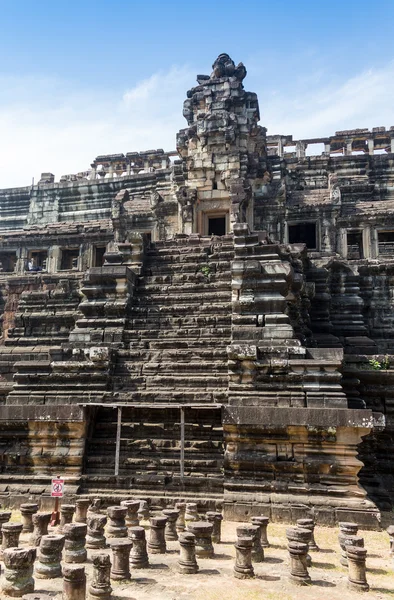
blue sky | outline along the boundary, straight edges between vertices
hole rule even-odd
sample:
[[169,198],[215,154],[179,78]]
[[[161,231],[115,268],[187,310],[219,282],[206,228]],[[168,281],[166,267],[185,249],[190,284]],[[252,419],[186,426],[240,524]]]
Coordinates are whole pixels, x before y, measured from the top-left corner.
[[236,62],[243,61],[248,71],[244,87],[259,94],[261,124],[268,127],[268,133],[291,133],[296,137],[324,136],[345,128],[394,125],[394,0],[333,0],[326,2],[303,0],[263,0],[194,2],[176,1],[116,1],[9,1],[0,0],[0,187],[27,185],[43,171],[53,171],[58,179],[61,175],[87,169],[96,155],[161,147],[174,150],[176,131],[186,125],[182,115],[182,105],[187,89],[194,85],[196,73],[210,73],[212,62],[220,52],[228,52]]

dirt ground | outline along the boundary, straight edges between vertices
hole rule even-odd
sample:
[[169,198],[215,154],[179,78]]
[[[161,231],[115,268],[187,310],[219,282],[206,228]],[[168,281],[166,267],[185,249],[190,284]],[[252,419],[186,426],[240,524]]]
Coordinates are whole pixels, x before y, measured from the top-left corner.
[[[319,527],[315,528],[315,538],[321,552],[311,552],[313,565],[309,570],[313,585],[306,587],[297,587],[288,580],[289,564],[285,532],[287,525],[273,524],[268,525],[268,535],[271,546],[265,550],[265,562],[254,564],[255,578],[251,580],[234,579],[233,572],[237,523],[224,522],[222,526],[222,543],[215,545],[215,557],[211,559],[198,559],[199,573],[194,575],[182,575],[177,572],[178,542],[168,542],[166,555],[150,555],[150,569],[133,570],[131,583],[113,583],[113,600],[291,600],[300,598],[307,600],[348,600],[359,597],[359,593],[346,590],[347,570],[339,564],[340,550],[337,538],[339,530]],[[394,598],[394,557],[389,556],[389,540],[387,532],[359,532],[365,538],[365,546],[368,550],[367,567],[367,578],[371,589],[367,596],[370,600]],[[57,599],[61,599],[62,579],[44,580],[36,579],[35,592],[46,593]],[[86,571],[89,583],[92,572],[91,558],[100,551],[89,550]],[[20,546],[28,545],[29,534],[22,534]],[[18,520],[17,515],[13,515],[13,520]]]

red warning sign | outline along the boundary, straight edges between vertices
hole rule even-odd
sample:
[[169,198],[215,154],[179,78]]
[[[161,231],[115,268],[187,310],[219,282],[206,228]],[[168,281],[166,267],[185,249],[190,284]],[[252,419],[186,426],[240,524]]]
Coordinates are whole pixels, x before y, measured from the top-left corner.
[[52,483],[51,494],[52,497],[63,497],[64,489],[64,479],[60,479],[58,478],[56,479],[52,479]]

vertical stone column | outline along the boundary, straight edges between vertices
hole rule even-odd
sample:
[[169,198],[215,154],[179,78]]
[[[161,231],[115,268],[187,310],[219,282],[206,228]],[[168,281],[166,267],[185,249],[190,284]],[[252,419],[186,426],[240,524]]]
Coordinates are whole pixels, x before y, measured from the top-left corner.
[[2,525],[5,523],[9,522],[9,521],[11,517],[11,511],[0,511],[0,544],[2,541]]
[[129,538],[132,543],[132,547],[130,555],[130,567],[137,569],[143,569],[149,567],[149,561],[147,551],[146,537],[144,528],[139,526],[130,527],[128,531]]
[[186,503],[184,502],[179,502],[175,504],[175,508],[179,510],[179,515],[177,519],[176,525],[176,529],[178,533],[178,534],[184,531],[186,527],[185,520]]
[[5,568],[4,575],[1,580],[1,592],[6,596],[17,597],[21,597],[25,594],[30,593],[34,591],[33,567],[36,556],[36,548],[6,548],[3,553],[3,559]]
[[63,582],[63,600],[86,600],[86,582],[85,567],[81,566],[65,564],[62,568]]
[[49,579],[61,577],[62,572],[61,569],[61,560],[65,539],[64,535],[52,535],[50,534],[42,536],[40,544],[37,553],[37,560],[35,564],[35,577],[39,579]]
[[341,548],[341,553],[340,564],[347,567],[346,544],[346,539],[350,536],[356,536],[358,531],[358,526],[356,523],[348,522],[340,522],[339,525],[340,531],[338,536],[338,540]]
[[89,516],[89,513],[100,514],[100,510],[102,502],[100,498],[94,498],[91,502],[90,507],[89,505],[87,513]]
[[259,525],[260,527],[260,535],[261,545],[264,549],[265,548],[270,546],[267,535],[267,529],[269,522],[269,518],[265,516],[260,516],[256,517],[251,517],[251,522],[255,525]]
[[180,551],[180,555],[178,563],[178,569],[180,573],[185,574],[194,574],[198,572],[199,568],[196,560],[195,547],[195,537],[193,533],[187,532],[181,532],[179,536]]
[[389,536],[390,551],[390,555],[393,556],[394,556],[394,525],[390,525],[386,530]]
[[88,590],[90,600],[111,600],[112,588],[110,584],[110,577],[111,563],[109,555],[105,554],[99,554],[93,558],[93,577]]
[[106,533],[108,538],[127,538],[127,528],[125,523],[125,519],[127,511],[127,507],[116,506],[112,506],[107,508],[108,521]]
[[150,517],[150,511],[148,502],[144,500],[140,500],[140,506],[138,510],[138,514],[139,522],[144,521],[149,521]]
[[355,591],[364,592],[369,591],[369,586],[366,579],[366,561],[367,549],[356,546],[347,545],[346,549],[347,553],[348,571],[348,588]]
[[235,545],[236,553],[236,559],[234,569],[234,577],[241,579],[254,578],[254,570],[252,564],[253,537],[249,536],[245,537],[237,537],[237,541]]
[[223,519],[223,515],[219,512],[209,511],[205,514],[207,519],[213,526],[212,539],[212,543],[216,544],[221,542],[221,524]]
[[72,523],[74,512],[75,514],[76,506],[74,505],[62,504],[60,510],[60,523],[58,527],[58,531],[59,533],[63,533],[65,525],[71,523]]
[[306,560],[308,545],[304,543],[288,540],[288,549],[290,556],[290,574],[289,579],[297,585],[307,585],[311,583],[311,579],[309,575]]
[[297,522],[297,526],[302,529],[307,529],[311,531],[311,536],[309,544],[309,550],[318,551],[320,550],[316,543],[315,539],[314,538],[314,533],[315,523],[313,519],[306,518],[304,519],[298,519]]
[[71,523],[64,526],[65,543],[64,563],[84,563],[87,559],[87,551],[85,547],[87,530],[87,525],[83,523]]
[[127,510],[125,523],[127,528],[134,527],[139,525],[138,511],[140,507],[140,502],[135,500],[126,500],[121,502],[121,506],[126,508]]
[[87,513],[89,508],[91,504],[91,500],[88,498],[78,498],[75,503],[76,506],[76,510],[74,520],[77,523],[86,523],[87,521]]
[[[302,543],[306,545],[309,551],[309,544],[311,537],[311,531],[308,529],[296,527],[286,529],[286,535],[288,540],[297,542]],[[306,558],[306,564],[308,567],[312,566],[312,561],[310,556],[307,551]]]
[[94,513],[88,513],[87,518],[87,527],[86,548],[93,549],[102,549],[106,547],[106,539],[104,533],[104,529],[107,522],[107,516]]
[[167,521],[167,517],[163,516],[158,516],[150,518],[150,534],[148,544],[148,548],[150,553],[155,554],[164,554],[166,551],[165,528]]
[[112,552],[113,559],[110,574],[110,578],[117,581],[130,580],[131,577],[129,563],[129,557],[132,544],[131,540],[123,538],[111,538],[109,542]]
[[38,512],[32,516],[33,527],[33,531],[30,538],[30,542],[33,547],[39,547],[43,535],[48,535],[48,528],[51,518],[51,513]]
[[195,503],[186,503],[185,514],[185,522],[186,526],[187,526],[189,522],[199,521],[199,516],[197,510],[197,504]]
[[23,525],[20,523],[8,523],[10,522],[2,524],[2,536],[1,555],[7,548],[17,548],[19,545],[19,541],[20,535],[22,531]]
[[237,538],[247,538],[251,537],[253,541],[252,554],[252,558],[253,562],[264,562],[264,551],[261,545],[261,531],[259,525],[241,525],[236,528]]
[[33,525],[32,518],[34,514],[38,512],[38,504],[33,503],[20,504],[20,509],[22,520],[23,527],[22,531],[30,534],[33,530]]
[[208,558],[212,558],[214,555],[214,549],[212,543],[212,538],[213,526],[211,523],[203,521],[199,521],[195,522],[189,522],[186,529],[195,535],[196,555],[197,557]]
[[166,509],[162,511],[167,518],[167,522],[165,526],[165,541],[174,541],[178,540],[178,536],[176,528],[176,522],[179,515],[179,509]]

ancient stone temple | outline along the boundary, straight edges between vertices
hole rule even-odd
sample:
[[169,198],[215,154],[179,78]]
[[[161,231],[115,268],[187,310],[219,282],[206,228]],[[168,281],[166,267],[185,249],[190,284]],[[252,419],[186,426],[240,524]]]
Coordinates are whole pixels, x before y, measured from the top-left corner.
[[183,111],[188,126],[177,134],[175,151],[154,150],[96,157],[89,170],[56,179],[48,172],[32,187],[0,190],[0,310],[2,314],[0,356],[0,501],[48,496],[52,475],[63,474],[68,495],[98,493],[110,496],[203,501],[207,507],[221,501],[226,517],[241,520],[248,514],[265,514],[273,520],[293,521],[312,514],[318,523],[329,524],[349,520],[375,528],[381,511],[391,510],[394,497],[394,127],[341,131],[328,138],[294,140],[291,135],[269,135],[261,125],[257,95],[244,90],[245,67],[222,53],[214,63],[212,75],[197,75],[197,86],[188,91]]

